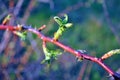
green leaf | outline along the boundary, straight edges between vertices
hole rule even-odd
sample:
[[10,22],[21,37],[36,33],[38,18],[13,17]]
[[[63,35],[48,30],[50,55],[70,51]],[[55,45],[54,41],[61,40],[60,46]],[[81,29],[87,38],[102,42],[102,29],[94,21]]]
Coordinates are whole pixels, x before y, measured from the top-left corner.
[[14,32],[15,34],[21,38],[21,40],[25,40],[27,35],[27,32],[26,31],[22,32],[16,32],[18,31]]
[[63,21],[61,22],[64,24],[66,24],[68,21],[68,15],[66,14],[63,16],[65,17]]
[[50,63],[51,54],[50,54],[48,49],[45,47],[43,47],[43,51],[45,55],[45,59],[40,63],[45,63],[46,61],[49,65]]
[[62,24],[62,19],[57,16],[55,16],[54,19],[59,25],[60,27]]
[[68,17],[65,13],[64,18],[65,16],[64,20],[63,20],[57,16],[54,17],[54,20],[59,24],[59,28],[58,28],[57,32],[55,32],[54,36],[54,40],[58,40],[60,37],[61,35],[62,37],[63,32],[68,28],[72,26],[72,23],[67,23],[68,21]]
[[73,24],[72,23],[69,23],[65,24],[65,27],[69,28],[70,26],[71,28]]
[[58,55],[61,55],[62,53],[59,49],[53,50],[49,50],[45,47],[43,47],[44,55],[45,53],[45,59],[40,63],[45,63],[45,62],[49,64],[54,60],[57,59]]
[[62,54],[62,52],[58,49],[54,50],[52,50],[50,51],[52,56],[51,57],[55,59],[57,59],[58,56]]

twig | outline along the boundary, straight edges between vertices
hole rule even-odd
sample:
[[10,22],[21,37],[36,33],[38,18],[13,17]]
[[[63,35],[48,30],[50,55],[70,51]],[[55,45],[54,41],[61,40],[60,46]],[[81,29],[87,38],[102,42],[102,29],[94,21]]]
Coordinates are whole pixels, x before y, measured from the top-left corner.
[[119,44],[120,44],[120,38],[115,28],[115,24],[114,26],[112,22],[110,19],[109,15],[106,4],[105,0],[103,0],[103,4],[102,4],[104,12],[105,17],[109,26],[111,30],[115,36]]
[[90,75],[90,71],[91,71],[93,65],[92,62],[90,62],[87,64],[89,67],[87,69],[85,77],[85,80],[89,80]]
[[[65,45],[58,41],[56,41],[51,38],[45,36],[40,32],[38,30],[31,28],[29,28],[26,30],[35,34],[44,41],[53,43],[54,44],[58,46],[68,52],[72,54],[77,57],[81,57],[80,58],[82,57],[87,60],[89,60],[98,64],[102,67],[111,75],[116,79],[114,80],[120,80],[120,74],[119,74],[115,72],[101,61],[101,59],[96,57],[90,56],[86,54],[84,54],[73,49],[68,46]],[[7,29],[13,31],[17,29],[18,28],[16,28],[13,26],[6,26],[0,25],[0,30],[5,29],[3,30]]]
[[84,3],[80,1],[79,3],[78,1],[78,3],[68,7],[62,11],[58,14],[60,16],[64,14],[65,12],[66,14],[74,10],[76,10],[82,7],[87,7],[91,4],[88,2],[86,2]]
[[48,3],[50,5],[50,9],[53,9],[54,8],[54,4],[53,0],[36,0],[43,3]]
[[3,73],[5,77],[3,78],[6,80],[10,80],[10,78],[8,72],[5,70],[3,70]]
[[36,0],[31,0],[27,8],[21,21],[22,24],[26,23],[27,20],[29,16],[31,11],[35,5]]
[[18,1],[13,13],[15,17],[16,16],[17,16],[19,12],[24,0],[18,0]]
[[[8,44],[8,42],[9,42],[11,37],[11,33],[9,31],[5,31],[4,34],[3,39],[2,37],[2,42],[0,44],[1,44],[0,49],[0,53],[5,49]],[[14,1],[12,0],[10,0],[9,5],[9,11],[10,13],[13,9],[14,5]],[[6,24],[2,24],[4,25],[8,25],[9,24],[13,25],[13,23],[14,22],[10,21],[10,19],[8,19]]]
[[9,42],[10,39],[8,39],[12,36],[7,34],[11,32],[5,31],[4,36],[3,34],[2,42],[0,44],[0,55],[1,53],[6,47]]
[[89,62],[85,61],[82,66],[80,72],[79,72],[77,80],[82,80],[84,74],[88,63]]
[[22,64],[26,64],[28,62],[29,58],[33,51],[32,47],[30,46],[28,46],[27,50],[23,56],[23,58],[22,56],[20,60]]
[[41,50],[39,50],[36,42],[35,39],[32,38],[32,34],[30,33],[28,33],[28,37],[31,44],[32,48],[35,52],[37,55],[37,56],[41,57],[43,55],[39,54],[41,53]]

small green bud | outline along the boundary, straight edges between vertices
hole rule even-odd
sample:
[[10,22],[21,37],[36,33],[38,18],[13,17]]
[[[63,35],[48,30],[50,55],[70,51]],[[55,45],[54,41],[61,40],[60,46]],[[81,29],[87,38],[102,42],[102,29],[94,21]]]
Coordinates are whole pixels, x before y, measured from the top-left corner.
[[74,24],[70,23],[67,23],[66,25],[65,23],[65,27],[69,28],[70,27]]

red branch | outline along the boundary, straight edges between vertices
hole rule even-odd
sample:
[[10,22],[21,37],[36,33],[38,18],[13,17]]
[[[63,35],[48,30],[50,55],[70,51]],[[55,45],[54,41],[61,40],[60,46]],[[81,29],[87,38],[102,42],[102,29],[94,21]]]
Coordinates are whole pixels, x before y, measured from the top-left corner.
[[[45,36],[38,30],[31,28],[29,28],[26,30],[35,34],[44,41],[53,43],[54,44],[65,50],[70,53],[77,57],[82,57],[87,60],[89,60],[98,64],[102,67],[110,74],[116,79],[114,80],[120,80],[120,75],[115,72],[102,62],[100,58],[95,57],[84,54],[79,51],[79,52],[73,49],[68,46],[65,45],[58,41],[56,41],[51,38]],[[18,28],[14,26],[6,26],[0,25],[0,30],[6,30],[6,29],[11,31],[15,31],[16,30],[17,32]]]

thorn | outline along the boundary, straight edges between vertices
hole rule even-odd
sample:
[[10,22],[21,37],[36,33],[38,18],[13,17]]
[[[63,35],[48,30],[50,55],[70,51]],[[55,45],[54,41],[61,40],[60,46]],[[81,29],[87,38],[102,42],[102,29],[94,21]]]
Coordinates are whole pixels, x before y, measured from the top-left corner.
[[78,52],[83,53],[87,53],[87,51],[85,50],[77,50]]
[[36,25],[34,29],[37,30]]

